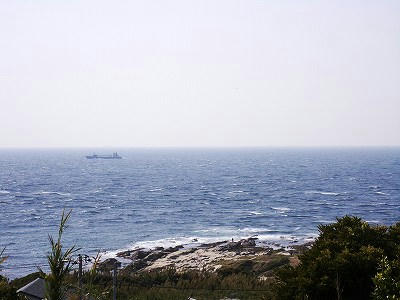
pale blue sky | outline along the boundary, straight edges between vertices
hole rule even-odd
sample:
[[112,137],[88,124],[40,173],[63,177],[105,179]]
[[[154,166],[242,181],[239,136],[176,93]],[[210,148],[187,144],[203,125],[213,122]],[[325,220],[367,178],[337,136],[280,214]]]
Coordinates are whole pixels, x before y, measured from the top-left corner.
[[400,1],[263,1],[259,0],[167,1],[110,1],[0,0],[0,147],[106,146],[333,146],[400,145]]

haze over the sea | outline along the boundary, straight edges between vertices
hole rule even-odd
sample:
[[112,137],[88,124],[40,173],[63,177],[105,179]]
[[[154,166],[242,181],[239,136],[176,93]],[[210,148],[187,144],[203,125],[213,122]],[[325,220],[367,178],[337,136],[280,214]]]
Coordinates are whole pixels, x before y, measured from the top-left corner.
[[375,146],[400,145],[400,1],[266,1],[246,0],[196,1],[192,0],[150,1],[26,1],[16,0],[0,2],[0,26],[2,30],[0,42],[0,147],[149,147],[182,146],[186,147],[289,146]]

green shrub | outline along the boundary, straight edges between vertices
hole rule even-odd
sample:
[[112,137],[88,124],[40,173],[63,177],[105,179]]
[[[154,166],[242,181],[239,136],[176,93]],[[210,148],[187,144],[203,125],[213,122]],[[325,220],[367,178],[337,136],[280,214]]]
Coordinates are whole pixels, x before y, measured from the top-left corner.
[[16,292],[18,290],[12,286],[9,282],[8,279],[0,275],[0,300],[11,300],[18,299]]
[[400,260],[389,261],[385,255],[382,260],[379,266],[379,272],[375,276],[373,280],[375,285],[375,288],[373,294],[373,298],[376,300],[400,300]]
[[374,287],[372,279],[377,272],[379,263],[383,255],[392,259],[397,257],[400,241],[399,237],[400,227],[399,223],[391,227],[381,226],[372,226],[358,217],[347,216],[337,219],[336,223],[318,226],[320,234],[311,248],[299,257],[301,262],[297,268],[286,267],[278,272],[279,283],[278,288],[278,299],[369,299]]

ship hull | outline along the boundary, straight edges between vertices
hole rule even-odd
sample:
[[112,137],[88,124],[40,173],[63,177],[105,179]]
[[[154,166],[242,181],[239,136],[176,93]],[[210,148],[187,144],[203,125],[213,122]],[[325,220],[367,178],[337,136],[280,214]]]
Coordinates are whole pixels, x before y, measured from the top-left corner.
[[98,154],[90,155],[86,156],[87,159],[122,159],[121,155],[120,157],[116,152],[114,155],[96,155]]

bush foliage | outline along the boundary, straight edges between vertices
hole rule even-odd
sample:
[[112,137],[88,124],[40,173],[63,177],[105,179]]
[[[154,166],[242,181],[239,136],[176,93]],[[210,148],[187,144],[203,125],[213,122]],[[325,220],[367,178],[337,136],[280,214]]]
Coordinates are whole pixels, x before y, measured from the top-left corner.
[[286,267],[278,272],[279,283],[278,288],[278,299],[369,299],[374,289],[374,278],[378,271],[379,264],[384,256],[391,262],[397,262],[400,257],[400,223],[390,226],[373,226],[357,217],[346,216],[338,219],[336,223],[318,226],[320,234],[311,248],[299,257],[301,262],[297,268]]
[[389,261],[385,255],[382,260],[379,266],[379,272],[375,276],[373,280],[375,285],[375,288],[373,294],[373,298],[376,300],[400,300],[400,259]]

